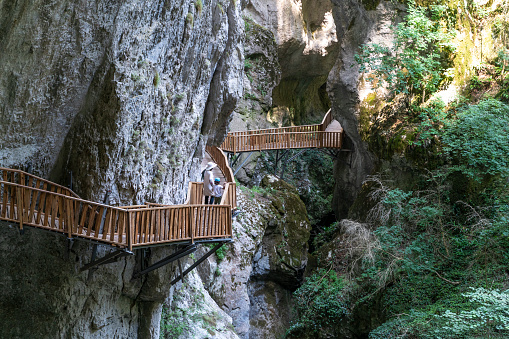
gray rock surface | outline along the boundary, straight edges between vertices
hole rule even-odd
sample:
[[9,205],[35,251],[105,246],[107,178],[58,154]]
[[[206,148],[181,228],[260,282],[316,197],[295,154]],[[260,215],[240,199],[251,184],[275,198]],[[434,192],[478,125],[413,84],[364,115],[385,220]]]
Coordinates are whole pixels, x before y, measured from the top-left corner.
[[362,92],[368,90],[360,78],[359,67],[355,61],[354,57],[363,43],[372,42],[390,42],[391,36],[387,24],[394,15],[395,11],[394,4],[382,0],[374,10],[367,10],[361,2],[356,0],[332,0],[334,4],[333,14],[337,23],[337,34],[341,47],[339,56],[328,77],[327,84],[327,91],[331,99],[333,116],[340,122],[346,133],[347,138],[344,147],[349,152],[342,152],[335,164],[334,170],[336,183],[333,206],[337,219],[347,218],[348,210],[354,201],[366,176],[372,172],[377,160],[362,140],[359,133],[359,108]]
[[[238,196],[242,212],[235,220],[233,225],[235,242],[228,245],[225,258],[219,262],[213,257],[199,267],[198,271],[207,290],[218,305],[232,317],[235,330],[240,338],[275,338],[283,334],[289,325],[291,313],[291,292],[298,285],[307,262],[307,242],[309,238],[309,223],[305,217],[297,222],[295,216],[305,215],[305,207],[293,190],[289,193],[281,189],[285,183],[276,181],[272,190],[267,188],[266,192],[261,194],[244,189]],[[291,194],[295,200],[281,198],[287,194]],[[281,201],[293,201],[294,205],[287,203]]]
[[319,120],[328,109],[330,104],[325,89],[327,76],[335,63],[339,52],[339,48],[335,22],[332,10],[332,2],[328,0],[313,1],[261,0],[248,0],[244,10],[245,16],[265,28],[273,32],[277,48],[279,63],[281,67],[281,80],[273,91],[273,102],[276,107],[272,108],[269,120],[279,124],[301,124],[303,120]]
[[[23,0],[15,2],[0,0],[0,166],[30,169],[37,174],[67,185],[72,170],[75,191],[88,200],[101,201],[107,188],[112,191],[111,204],[127,204],[145,202],[182,203],[185,197],[188,181],[198,179],[200,162],[206,143],[219,144],[224,136],[230,115],[242,91],[243,48],[242,43],[243,21],[240,17],[240,1],[216,0],[198,2],[189,0],[124,1],[120,2]],[[0,255],[2,319],[0,338],[158,338],[161,305],[169,296],[173,267],[167,266],[139,279],[130,280],[142,261],[154,262],[170,254],[174,249],[167,247],[156,248],[99,268],[89,281],[87,272],[80,273],[79,268],[90,261],[91,245],[78,241],[68,257],[65,238],[38,230],[29,230],[21,237],[16,229],[2,223],[0,229],[2,239]],[[99,257],[111,250],[99,245]]]

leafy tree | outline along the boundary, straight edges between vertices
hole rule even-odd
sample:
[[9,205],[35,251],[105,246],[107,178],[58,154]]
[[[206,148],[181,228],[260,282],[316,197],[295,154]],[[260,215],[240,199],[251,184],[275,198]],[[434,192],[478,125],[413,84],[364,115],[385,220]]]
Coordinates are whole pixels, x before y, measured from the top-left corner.
[[445,6],[430,6],[430,19],[427,15],[426,9],[418,6],[411,2],[408,9],[408,13],[404,21],[393,27],[395,35],[394,45],[390,47],[378,44],[366,44],[361,47],[361,53],[355,57],[360,66],[360,72],[372,72],[372,76],[367,79],[371,81],[376,80],[376,86],[380,87],[385,85],[394,94],[420,94],[423,102],[430,95],[438,90],[445,77],[448,63],[445,57],[455,50],[451,40],[455,34],[445,31],[438,19],[445,10]]
[[509,106],[499,101],[492,99],[487,99],[476,105],[470,105],[459,111],[456,118],[445,124],[442,133],[442,141],[444,145],[444,150],[457,164],[456,168],[466,175],[478,181],[494,176],[509,177]]

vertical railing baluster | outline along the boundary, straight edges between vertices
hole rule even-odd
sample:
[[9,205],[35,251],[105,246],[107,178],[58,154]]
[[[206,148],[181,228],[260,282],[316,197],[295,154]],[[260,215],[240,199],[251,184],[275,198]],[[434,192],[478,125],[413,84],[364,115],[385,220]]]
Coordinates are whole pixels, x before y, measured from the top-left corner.
[[22,187],[18,187],[16,188],[17,202],[17,212],[19,220],[19,228],[21,232],[23,229],[23,189]]
[[[134,213],[129,210],[127,213],[127,242],[128,250],[132,252],[133,237],[134,229]],[[124,212],[124,218],[126,218],[125,214]]]
[[189,217],[188,221],[189,223],[189,228],[191,240],[191,243],[194,243],[194,234],[193,225],[194,221],[193,214],[193,207],[189,207],[188,209],[189,213]]

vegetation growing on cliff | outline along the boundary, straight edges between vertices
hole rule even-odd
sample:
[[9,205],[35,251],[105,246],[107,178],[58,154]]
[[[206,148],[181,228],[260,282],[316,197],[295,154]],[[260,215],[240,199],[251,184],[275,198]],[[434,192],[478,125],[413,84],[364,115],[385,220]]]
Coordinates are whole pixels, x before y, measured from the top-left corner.
[[[353,226],[342,223],[330,228],[316,243],[318,267],[343,277],[342,286],[328,303],[342,302],[348,311],[329,322],[320,322],[328,313],[316,308],[311,315],[297,303],[295,324],[288,332],[288,337],[310,338],[345,335],[345,329],[354,335],[374,338],[434,338],[507,337],[509,333],[509,278],[509,107],[507,103],[507,71],[509,56],[506,44],[499,44],[496,55],[477,68],[458,99],[447,103],[432,99],[432,94],[444,88],[450,78],[454,50],[451,45],[452,37],[445,29],[451,24],[437,15],[444,7],[431,6],[424,8],[411,3],[407,17],[395,28],[396,42],[395,48],[371,45],[365,46],[358,60],[361,64],[361,71],[371,70],[375,86],[384,86],[390,94],[385,98],[380,92],[370,96],[361,110],[361,134],[380,158],[390,160],[396,155],[405,155],[407,166],[412,167],[412,177],[404,183],[392,173],[381,172],[367,179],[360,195],[367,213]],[[305,306],[319,304],[325,289],[315,278],[318,271],[308,277],[303,287],[309,291]],[[482,8],[470,8],[474,33],[488,18],[488,14],[481,15]],[[495,38],[502,42],[509,31],[507,21],[502,20],[493,32]],[[318,321],[322,327],[318,333],[315,326]]]
[[449,55],[455,50],[451,40],[455,34],[453,30],[444,29],[442,22],[438,19],[444,14],[446,7],[437,5],[431,6],[427,9],[410,3],[405,20],[393,28],[395,36],[394,44],[390,47],[378,44],[366,44],[361,47],[361,53],[355,57],[360,66],[360,72],[371,71],[367,79],[376,82],[376,87],[385,86],[391,91],[393,95],[402,94],[408,95],[411,100],[413,96],[419,96],[423,102],[432,94],[438,90],[443,81],[447,79],[447,69],[450,63]]
[[[365,221],[367,225],[352,233],[351,228],[343,225],[332,242],[322,242],[317,252],[319,266],[345,278],[333,294],[327,292],[334,284],[329,282],[326,289],[321,283],[328,275],[316,273],[308,278],[302,288],[295,294],[297,318],[288,335],[293,338],[297,334],[310,337],[317,333],[316,323],[321,325],[320,333],[337,335],[342,327],[348,326],[362,334],[358,313],[365,308],[380,310],[384,318],[371,328],[370,338],[458,338],[467,335],[509,335],[508,309],[509,216],[509,106],[490,98],[475,105],[466,105],[450,115],[437,130],[443,164],[432,170],[423,170],[410,190],[400,188],[388,174],[373,176],[366,181],[367,198],[371,207]],[[347,311],[333,320],[325,321],[333,305],[339,302],[344,304]],[[329,297],[328,307],[313,307],[320,305],[325,295]],[[306,290],[306,297],[301,306],[298,294]]]

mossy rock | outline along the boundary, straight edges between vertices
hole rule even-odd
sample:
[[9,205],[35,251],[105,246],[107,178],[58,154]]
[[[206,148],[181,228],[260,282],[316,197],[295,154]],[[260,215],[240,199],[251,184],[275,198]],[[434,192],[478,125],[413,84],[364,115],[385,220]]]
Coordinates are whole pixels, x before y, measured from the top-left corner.
[[269,175],[263,178],[260,186],[269,192],[267,197],[271,202],[271,207],[267,210],[268,216],[268,222],[264,237],[264,249],[267,253],[269,260],[269,270],[267,279],[277,282],[286,288],[292,290],[296,289],[300,284],[302,280],[307,261],[308,244],[311,226],[307,214],[306,207],[300,198],[296,188],[281,180]]

